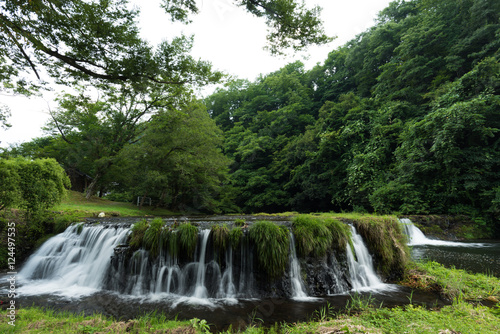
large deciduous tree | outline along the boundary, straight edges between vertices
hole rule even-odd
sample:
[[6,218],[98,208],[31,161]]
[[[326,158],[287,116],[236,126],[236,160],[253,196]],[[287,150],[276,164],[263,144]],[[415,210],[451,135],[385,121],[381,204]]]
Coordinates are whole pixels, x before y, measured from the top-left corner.
[[182,210],[189,208],[206,211],[217,211],[221,205],[228,205],[218,201],[222,186],[227,177],[229,161],[222,153],[222,147],[223,141],[222,132],[210,117],[205,107],[201,103],[194,102],[178,110],[165,110],[154,115],[141,135],[137,142],[128,144],[121,154],[122,162],[122,176],[115,179],[123,187],[137,195],[152,197],[156,199],[159,205]]
[[[38,82],[23,75],[27,72],[34,73],[40,80],[45,71],[59,82],[64,83],[86,80],[113,82],[142,82],[147,81],[166,85],[201,84],[214,80],[208,63],[193,60],[188,54],[185,37],[166,36],[170,41],[165,41],[155,48],[140,38],[136,22],[138,11],[130,6],[127,0],[103,0],[95,1],[73,0],[1,0],[0,5],[0,68],[0,80],[7,86],[19,92],[25,93],[36,88]],[[290,47],[297,49],[303,48],[312,43],[324,43],[330,40],[322,31],[318,8],[307,9],[295,0],[234,0],[235,4],[243,6],[252,14],[266,17],[270,30],[270,47],[273,52]],[[187,15],[198,11],[194,0],[162,0],[164,8],[174,21],[189,22]]]

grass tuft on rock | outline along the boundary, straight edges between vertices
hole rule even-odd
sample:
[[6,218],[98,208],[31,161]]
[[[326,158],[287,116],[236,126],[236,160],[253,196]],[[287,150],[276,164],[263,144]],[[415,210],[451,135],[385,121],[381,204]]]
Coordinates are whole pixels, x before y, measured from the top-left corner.
[[184,251],[189,256],[187,257],[192,257],[196,248],[198,240],[198,228],[190,223],[181,223],[177,228],[178,237],[177,236],[180,249]]
[[143,242],[143,247],[150,252],[153,257],[159,256],[160,250],[163,245],[161,239],[162,235],[162,231],[164,224],[163,220],[160,218],[156,218],[152,220],[147,229],[144,233]]
[[305,257],[311,255],[317,257],[325,256],[329,249],[333,249],[344,252],[350,240],[350,231],[348,226],[340,221],[333,219],[317,217],[309,215],[300,215],[295,217],[292,223],[292,228],[294,235],[299,256]]
[[386,277],[393,279],[399,279],[403,277],[406,271],[407,266],[409,262],[409,250],[406,244],[406,238],[402,231],[401,225],[397,218],[389,216],[382,216],[378,217],[372,216],[368,216],[351,221],[366,243],[370,251],[374,256],[377,270]]
[[255,244],[257,251],[257,256],[259,264],[269,277],[274,278],[280,277],[285,271],[286,265],[288,261],[289,251],[289,244],[290,232],[286,227],[277,225],[268,221],[258,221],[251,225],[249,231],[249,235]]

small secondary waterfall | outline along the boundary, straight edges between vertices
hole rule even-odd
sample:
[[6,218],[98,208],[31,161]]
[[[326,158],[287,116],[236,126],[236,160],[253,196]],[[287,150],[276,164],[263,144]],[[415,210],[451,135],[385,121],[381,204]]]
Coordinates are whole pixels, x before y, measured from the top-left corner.
[[411,246],[427,245],[440,246],[465,247],[483,247],[486,246],[482,243],[471,243],[457,242],[434,239],[427,238],[424,234],[419,228],[415,226],[411,220],[407,218],[401,218],[400,221],[403,227],[403,233],[407,236],[408,240],[408,245]]
[[368,250],[361,237],[357,232],[354,226],[351,225],[352,241],[354,253],[350,245],[347,245],[347,254],[350,276],[353,290],[359,290],[379,286],[383,284],[379,277],[375,272],[371,255],[370,255]]
[[21,280],[37,280],[37,284],[33,287],[33,291],[25,289],[21,291],[27,294],[45,292],[61,292],[65,294],[77,294],[102,288],[103,283],[110,264],[110,258],[113,254],[114,248],[125,241],[129,232],[129,228],[117,226],[97,226],[85,227],[73,225],[64,232],[51,238],[40,247],[26,262],[19,274]]
[[293,233],[290,232],[290,278],[292,286],[292,297],[295,299],[303,299],[309,297],[305,291],[305,287],[301,277],[301,270],[299,261],[297,257],[295,243],[295,239]]
[[239,242],[233,245],[230,240],[223,249],[216,248],[210,228],[199,228],[195,251],[191,255],[165,248],[161,249],[158,256],[152,256],[146,249],[131,250],[128,244],[130,225],[105,223],[96,225],[72,225],[64,232],[50,239],[28,259],[19,275],[23,285],[19,291],[25,295],[49,293],[76,296],[90,294],[99,290],[107,290],[130,296],[178,299],[183,298],[196,302],[214,298],[228,300],[239,298],[271,297],[276,298],[310,299],[314,296],[347,293],[351,288],[355,290],[374,287],[382,283],[374,271],[371,256],[356,230],[352,227],[352,250],[349,245],[345,255],[332,250],[320,258],[307,257],[302,268],[296,252],[294,234],[290,231],[288,275],[272,280],[260,269],[254,242],[249,236],[248,230],[244,229]]
[[400,221],[403,227],[403,231],[406,236],[407,236],[408,240],[408,245],[420,245],[432,243],[432,240],[427,238],[422,231],[413,224],[410,219],[406,218],[401,218]]

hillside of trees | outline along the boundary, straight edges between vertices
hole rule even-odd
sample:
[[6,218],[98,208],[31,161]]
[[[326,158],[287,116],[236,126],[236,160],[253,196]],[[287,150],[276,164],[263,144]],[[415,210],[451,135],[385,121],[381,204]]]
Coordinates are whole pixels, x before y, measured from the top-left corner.
[[392,212],[428,214],[468,214],[483,223],[487,220],[497,220],[500,209],[500,134],[500,52],[500,1],[396,1],[380,13],[377,24],[343,46],[331,52],[325,62],[308,71],[298,61],[253,82],[237,81],[227,88],[220,90],[205,100],[209,113],[226,134],[224,153],[232,159],[230,183],[238,206],[247,212],[296,210],[303,211],[351,210],[383,213]]
[[[500,30],[500,2],[496,0],[397,0],[379,14],[376,25],[330,53],[324,62],[307,71],[301,62],[294,62],[271,74],[263,75],[254,81],[234,80],[201,102],[189,97],[188,91],[168,91],[168,99],[159,98],[164,92],[131,85],[105,91],[97,102],[84,93],[62,96],[47,129],[53,134],[6,150],[3,157],[54,158],[67,169],[76,169],[92,178],[87,194],[99,193],[126,200],[141,196],[152,197],[158,205],[172,208],[216,212],[347,211],[413,214],[466,214],[486,228],[500,225]],[[209,81],[213,79],[198,65],[197,70]]]

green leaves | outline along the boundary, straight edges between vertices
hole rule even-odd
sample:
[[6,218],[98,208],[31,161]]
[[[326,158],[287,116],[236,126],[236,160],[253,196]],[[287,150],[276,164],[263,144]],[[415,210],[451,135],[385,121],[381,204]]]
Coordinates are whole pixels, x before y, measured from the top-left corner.
[[66,190],[69,186],[69,180],[63,168],[53,159],[41,159],[29,160],[23,158],[0,160],[0,179],[2,182],[2,189],[0,192],[0,208],[16,206],[26,210],[27,217],[30,218],[59,203],[65,194]]

